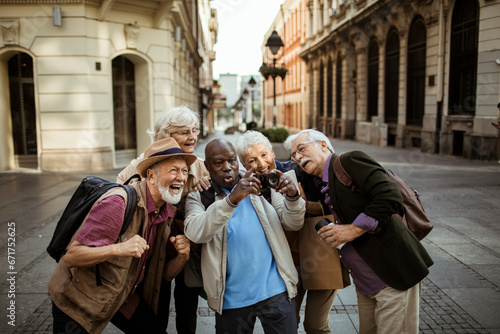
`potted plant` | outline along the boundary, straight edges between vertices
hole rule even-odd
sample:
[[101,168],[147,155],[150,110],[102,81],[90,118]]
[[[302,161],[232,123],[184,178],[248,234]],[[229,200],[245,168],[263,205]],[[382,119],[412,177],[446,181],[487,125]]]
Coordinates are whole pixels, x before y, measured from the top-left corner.
[[267,80],[270,76],[274,78],[278,76],[280,76],[283,80],[285,77],[288,71],[285,67],[280,67],[270,66],[266,64],[262,64],[262,65],[259,70],[259,71],[263,77]]
[[280,128],[263,128],[258,130],[265,136],[268,138],[272,145],[275,156],[277,160],[282,161],[289,161],[291,156],[290,152],[283,147],[283,142],[287,139],[290,134],[286,128],[282,127]]

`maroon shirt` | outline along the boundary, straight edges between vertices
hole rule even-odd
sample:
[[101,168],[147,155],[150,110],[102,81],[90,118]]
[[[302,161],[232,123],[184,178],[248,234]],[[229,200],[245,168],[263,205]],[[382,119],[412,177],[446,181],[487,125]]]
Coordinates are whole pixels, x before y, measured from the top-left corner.
[[[114,244],[118,238],[123,223],[123,219],[125,211],[125,201],[120,195],[113,195],[104,199],[91,210],[85,223],[77,235],[76,240],[86,246],[93,247],[97,247]],[[120,310],[128,320],[133,315],[140,301],[140,297],[136,292],[137,286],[143,281],[147,262],[152,255],[155,243],[158,225],[176,214],[171,204],[163,204],[158,212],[157,208],[147,186],[147,190],[146,205],[148,213],[148,224],[145,230],[145,235],[143,236],[150,248],[143,253],[140,260],[140,270],[137,275],[134,287],[120,309]]]

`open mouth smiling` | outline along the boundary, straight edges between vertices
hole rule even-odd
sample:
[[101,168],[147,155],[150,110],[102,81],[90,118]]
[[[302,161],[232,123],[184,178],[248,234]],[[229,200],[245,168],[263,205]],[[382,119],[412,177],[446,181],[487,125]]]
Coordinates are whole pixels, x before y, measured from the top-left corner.
[[181,191],[182,191],[183,187],[183,184],[179,184],[177,183],[175,184],[170,184],[169,187],[172,191],[172,192],[177,193]]

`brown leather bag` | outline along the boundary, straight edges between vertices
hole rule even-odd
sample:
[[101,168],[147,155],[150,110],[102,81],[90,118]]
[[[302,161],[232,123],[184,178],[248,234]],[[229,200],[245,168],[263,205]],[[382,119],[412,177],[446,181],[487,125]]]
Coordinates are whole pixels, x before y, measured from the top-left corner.
[[[418,240],[422,240],[432,229],[434,227],[426,215],[423,204],[417,191],[408,185],[400,178],[390,170],[386,169],[387,174],[397,185],[403,197],[403,208],[404,212],[402,216],[402,221],[417,238]],[[352,179],[342,165],[340,160],[341,154],[333,161],[333,169],[337,178],[344,186],[351,187],[353,192],[354,191],[362,192],[360,188],[353,184]]]

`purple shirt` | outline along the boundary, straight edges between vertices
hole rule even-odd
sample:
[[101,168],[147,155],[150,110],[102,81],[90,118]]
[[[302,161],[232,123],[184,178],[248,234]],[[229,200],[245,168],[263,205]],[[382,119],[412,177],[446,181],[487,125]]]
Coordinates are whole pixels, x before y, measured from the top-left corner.
[[[387,286],[360,256],[353,247],[351,243],[346,243],[344,247],[340,250],[338,250],[339,256],[342,262],[348,269],[353,279],[358,294],[372,294],[380,291]],[[322,178],[323,187],[321,191],[325,196],[325,202],[329,207],[331,211],[334,215],[336,224],[341,224],[336,213],[331,203],[328,191],[328,172],[332,156],[331,154],[326,162]],[[360,213],[353,222],[352,224],[367,231],[367,233],[372,233],[378,225],[378,221],[374,218],[370,217],[363,213]]]
[[[113,195],[104,199],[95,206],[90,212],[85,223],[77,235],[75,239],[86,246],[93,247],[97,247],[114,244],[118,237],[123,223],[123,219],[125,211],[125,202],[122,196],[117,195]],[[145,230],[145,235],[143,236],[150,248],[143,253],[140,260],[140,269],[137,275],[134,287],[120,309],[120,310],[128,320],[133,315],[140,301],[140,297],[135,291],[138,285],[143,281],[145,272],[146,263],[152,255],[155,243],[158,225],[176,214],[173,208],[170,204],[163,204],[158,211],[148,187],[146,187],[147,191],[146,200],[146,205],[148,213],[148,224]]]

